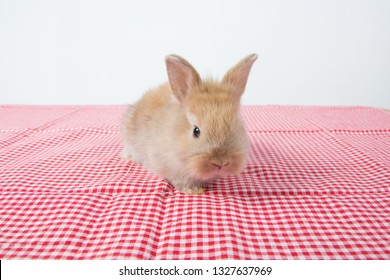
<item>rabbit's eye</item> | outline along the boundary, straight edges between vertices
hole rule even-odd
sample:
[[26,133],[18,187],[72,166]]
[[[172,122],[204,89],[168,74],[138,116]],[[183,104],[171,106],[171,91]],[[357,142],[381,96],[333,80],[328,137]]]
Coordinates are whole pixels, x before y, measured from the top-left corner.
[[200,134],[200,129],[196,126],[194,126],[193,135],[193,137],[198,138]]

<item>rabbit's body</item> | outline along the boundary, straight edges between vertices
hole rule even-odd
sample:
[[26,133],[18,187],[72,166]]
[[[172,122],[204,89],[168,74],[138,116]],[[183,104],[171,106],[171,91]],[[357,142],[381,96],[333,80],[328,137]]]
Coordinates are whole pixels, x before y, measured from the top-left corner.
[[[180,172],[183,167],[177,154],[178,144],[174,139],[178,139],[178,131],[188,128],[187,123],[180,121],[185,118],[180,109],[180,105],[172,97],[170,87],[168,83],[147,92],[135,105],[128,108],[122,129],[123,133],[124,149],[122,153],[122,157],[141,164],[157,174],[163,177],[171,180],[180,178],[183,173]],[[174,110],[178,115],[171,114]]]
[[[244,126],[239,113],[240,108],[239,100],[244,88],[249,70],[257,56],[248,57],[245,64],[244,60],[226,74],[222,83],[210,80],[202,81],[193,67],[183,59],[177,56],[169,56],[166,60],[169,80],[170,82],[148,92],[135,104],[129,107],[125,115],[122,125],[122,137],[124,148],[122,152],[123,158],[137,162],[170,181],[176,188],[187,193],[199,194],[204,192],[206,183],[217,178],[237,174],[244,168],[247,152],[247,138]],[[244,79],[243,87],[238,85]]]

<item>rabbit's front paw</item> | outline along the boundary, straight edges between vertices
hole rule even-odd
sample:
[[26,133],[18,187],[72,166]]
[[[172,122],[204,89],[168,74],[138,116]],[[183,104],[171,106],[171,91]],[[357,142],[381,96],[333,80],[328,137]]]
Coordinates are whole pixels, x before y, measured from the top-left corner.
[[194,195],[199,195],[203,194],[206,190],[206,189],[205,185],[198,183],[191,182],[173,181],[172,183],[175,188],[179,191],[183,192],[187,194]]

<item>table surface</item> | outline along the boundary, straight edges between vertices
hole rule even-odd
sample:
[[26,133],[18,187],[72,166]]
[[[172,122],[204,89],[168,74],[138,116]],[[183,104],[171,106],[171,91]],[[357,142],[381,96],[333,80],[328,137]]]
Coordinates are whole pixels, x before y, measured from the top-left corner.
[[380,109],[365,107],[245,106],[242,111],[250,140],[250,153],[245,170],[238,176],[223,178],[212,183],[203,195],[193,196],[180,193],[164,180],[137,164],[119,160],[120,149],[119,125],[126,106],[22,106],[2,105],[0,112],[0,258],[5,259],[390,259],[390,114]]

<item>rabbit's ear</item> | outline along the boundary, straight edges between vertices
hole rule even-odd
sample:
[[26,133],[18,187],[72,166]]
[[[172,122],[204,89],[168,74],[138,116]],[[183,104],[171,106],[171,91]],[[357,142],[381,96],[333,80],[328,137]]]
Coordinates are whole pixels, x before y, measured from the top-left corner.
[[258,56],[257,54],[251,54],[244,58],[231,68],[228,71],[225,75],[222,80],[222,84],[223,83],[227,84],[233,87],[234,94],[238,97],[242,97],[241,96],[244,92],[249,74],[252,67],[253,63],[257,60]]
[[197,85],[202,81],[198,73],[190,63],[183,58],[177,55],[167,55],[165,60],[169,82],[173,93],[180,102],[183,102],[191,88]]

